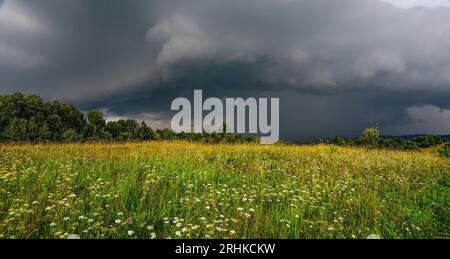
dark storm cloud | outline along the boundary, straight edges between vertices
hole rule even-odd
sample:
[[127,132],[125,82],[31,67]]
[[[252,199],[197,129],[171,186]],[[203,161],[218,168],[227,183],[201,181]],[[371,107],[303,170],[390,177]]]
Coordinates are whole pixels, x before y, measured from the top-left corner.
[[[184,1],[54,0],[6,0],[0,8],[0,92],[22,91],[75,103],[81,108],[101,107],[111,117],[132,117],[158,121],[159,125],[167,125],[171,99],[180,96],[190,97],[192,89],[203,89],[207,96],[272,96],[281,98],[281,135],[293,139],[312,139],[336,134],[355,135],[364,127],[377,123],[387,134],[422,130],[429,131],[446,129],[442,125],[450,105],[450,32],[450,8],[427,8],[399,9],[376,0],[347,0],[335,1],[313,0],[191,0]],[[423,120],[424,116],[434,118],[433,122]],[[420,125],[425,123],[432,126],[427,128]]]

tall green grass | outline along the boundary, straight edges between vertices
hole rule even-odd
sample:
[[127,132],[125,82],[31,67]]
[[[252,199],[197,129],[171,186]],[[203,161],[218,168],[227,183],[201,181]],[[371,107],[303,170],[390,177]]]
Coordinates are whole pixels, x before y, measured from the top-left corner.
[[129,144],[49,145],[6,145],[0,147],[0,238],[66,238],[70,234],[76,234],[84,238],[365,238],[372,233],[385,238],[450,238],[450,161],[429,152],[402,152],[317,146],[311,147],[242,145],[207,145],[178,142],[150,142]]

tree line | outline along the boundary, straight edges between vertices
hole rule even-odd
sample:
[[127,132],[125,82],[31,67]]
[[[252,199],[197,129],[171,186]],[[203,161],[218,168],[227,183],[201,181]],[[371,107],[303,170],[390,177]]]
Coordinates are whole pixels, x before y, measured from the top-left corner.
[[339,146],[362,146],[378,148],[383,148],[401,150],[415,150],[421,148],[426,148],[442,146],[448,144],[448,140],[445,139],[439,136],[419,136],[409,140],[404,139],[399,137],[387,138],[383,138],[381,137],[379,129],[375,127],[365,129],[361,136],[358,138],[348,138],[337,136],[333,137],[327,141],[327,143]]
[[[107,141],[136,141],[159,140],[184,140],[208,143],[255,143],[259,141],[257,138],[236,134],[227,133],[225,124],[223,133],[202,134],[192,133],[176,133],[169,129],[152,129],[144,121],[140,122],[133,119],[125,119],[107,122],[102,112],[97,109],[91,110],[85,114],[72,105],[62,103],[57,101],[45,102],[38,95],[26,95],[19,92],[7,95],[0,95],[0,142],[66,142]],[[443,152],[450,154],[450,145],[447,139],[437,136],[421,136],[408,140],[400,138],[381,138],[379,129],[375,127],[366,129],[359,138],[348,138],[336,136],[325,141],[325,143],[341,146],[363,146],[404,150],[410,150],[440,146],[444,147]]]
[[228,143],[244,143],[257,142],[256,138],[223,132],[225,133],[200,134],[192,133],[182,133],[178,134],[169,129],[158,129],[154,130],[143,121],[139,122],[133,119],[125,119],[107,122],[102,112],[97,109],[91,110],[85,114],[72,105],[62,103],[57,101],[45,102],[38,95],[25,95],[21,93],[14,93],[7,95],[0,95],[0,142],[68,142],[103,141],[135,141],[158,140],[186,140],[213,143],[225,142]]

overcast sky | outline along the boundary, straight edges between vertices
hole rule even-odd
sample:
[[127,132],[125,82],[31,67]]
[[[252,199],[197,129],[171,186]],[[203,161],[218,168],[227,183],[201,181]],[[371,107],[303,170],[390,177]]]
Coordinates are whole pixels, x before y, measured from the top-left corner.
[[55,99],[71,103],[84,110],[95,107],[103,109],[110,119],[129,117],[148,121],[155,127],[169,126],[171,101],[177,96],[191,97],[193,89],[203,89],[205,95],[220,97],[279,97],[281,105],[281,136],[286,139],[306,141],[338,134],[352,136],[359,134],[364,127],[378,125],[385,135],[422,133],[433,134],[450,134],[450,3],[445,0],[185,0],[134,0],[130,1],[116,0],[0,0],[0,94],[18,91],[42,95],[46,100]]

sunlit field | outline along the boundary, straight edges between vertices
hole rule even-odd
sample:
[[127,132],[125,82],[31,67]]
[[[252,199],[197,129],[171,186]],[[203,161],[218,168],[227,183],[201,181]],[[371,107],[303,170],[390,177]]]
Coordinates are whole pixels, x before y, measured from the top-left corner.
[[0,145],[0,238],[66,238],[72,234],[91,239],[110,238],[152,239],[183,238],[203,239],[220,238],[366,238],[373,233],[383,238],[450,238],[450,160],[426,151],[404,152],[321,146],[205,145],[180,142],[150,142],[122,144],[21,145]]

